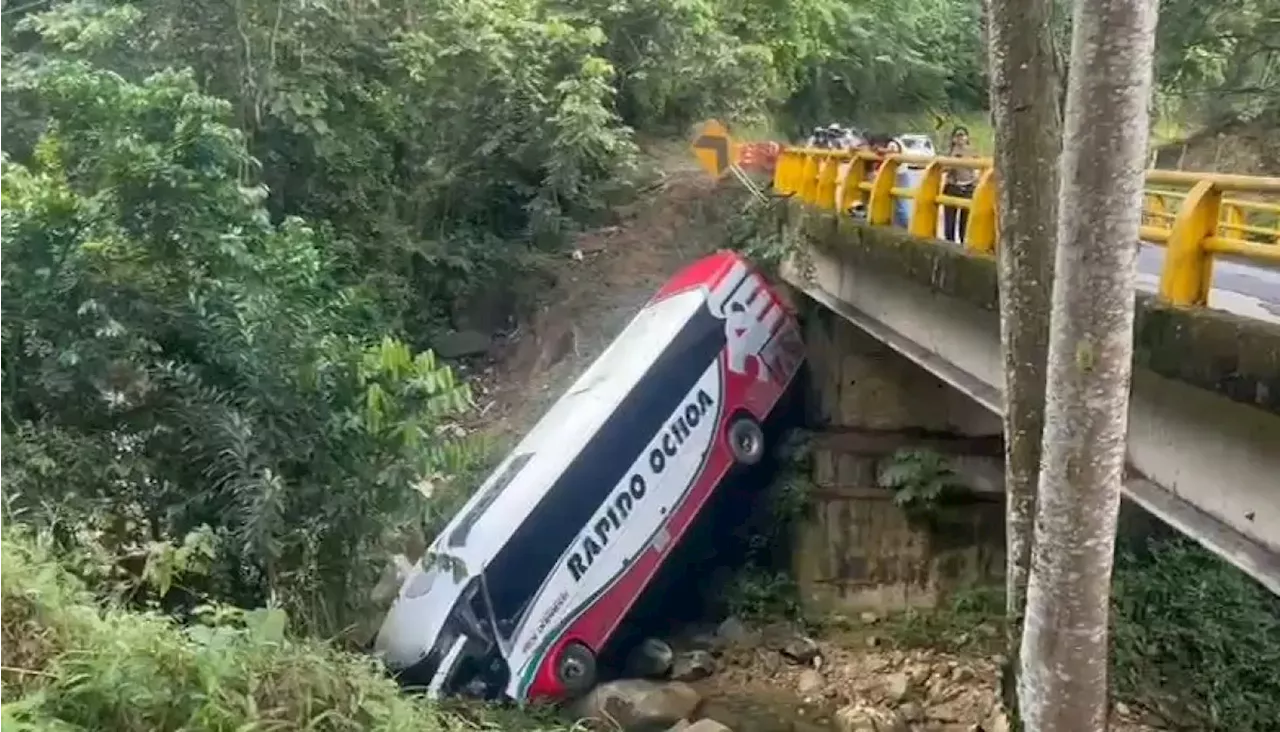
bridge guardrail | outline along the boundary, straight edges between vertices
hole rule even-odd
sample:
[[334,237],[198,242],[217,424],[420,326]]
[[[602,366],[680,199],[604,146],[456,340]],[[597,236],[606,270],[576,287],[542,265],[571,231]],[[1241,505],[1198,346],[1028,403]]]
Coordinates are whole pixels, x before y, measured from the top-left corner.
[[[869,225],[893,226],[896,201],[905,199],[913,202],[906,228],[913,235],[936,240],[940,209],[945,206],[969,211],[963,246],[976,253],[994,255],[996,243],[996,191],[992,161],[988,158],[933,157],[902,154],[882,156],[869,152],[785,147],[778,155],[773,178],[774,191],[825,209],[848,213],[860,206]],[[1213,258],[1224,255],[1246,260],[1253,264],[1280,268],[1280,178],[1148,170],[1141,240],[1164,247],[1167,251],[1160,278],[1159,294],[1173,304],[1206,306],[1211,285]],[[972,199],[953,197],[942,193],[946,170],[963,168],[979,171]],[[918,184],[910,188],[896,187],[898,169],[904,165],[922,168]]]

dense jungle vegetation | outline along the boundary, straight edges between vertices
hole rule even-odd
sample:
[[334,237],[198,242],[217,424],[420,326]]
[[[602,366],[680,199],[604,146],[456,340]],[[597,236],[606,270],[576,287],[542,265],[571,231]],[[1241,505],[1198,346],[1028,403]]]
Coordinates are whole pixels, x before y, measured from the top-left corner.
[[[5,659],[6,722],[43,729],[232,729],[266,691],[227,691],[227,708],[185,694],[160,672],[207,677],[208,689],[250,668],[266,678],[314,665],[333,651],[312,644],[280,645],[286,617],[291,637],[346,638],[366,620],[368,589],[404,533],[430,533],[463,495],[489,455],[455,425],[472,404],[468,387],[430,351],[458,302],[497,283],[524,283],[582,227],[601,222],[649,176],[640,143],[684,135],[691,123],[712,116],[789,135],[814,124],[900,114],[947,119],[986,107],[980,2],[967,0],[16,0],[3,6],[3,408]],[[1280,2],[1164,0],[1157,103],[1193,128],[1280,118]],[[377,684],[370,670],[341,667],[313,715],[338,709],[316,729],[423,729],[418,706],[341,684]],[[152,614],[95,616],[89,596]],[[105,638],[98,654],[58,655],[89,636]],[[280,682],[275,710],[300,708],[298,690]],[[263,637],[272,641],[250,658],[232,650]],[[131,706],[147,688],[153,703]]]

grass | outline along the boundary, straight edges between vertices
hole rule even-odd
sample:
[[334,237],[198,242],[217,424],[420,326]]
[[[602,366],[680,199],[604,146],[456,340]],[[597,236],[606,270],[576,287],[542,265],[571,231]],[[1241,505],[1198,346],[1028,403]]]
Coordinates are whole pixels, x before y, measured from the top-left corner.
[[467,730],[552,730],[560,727],[554,721],[486,707],[432,704],[405,693],[368,657],[342,652],[322,642],[286,638],[283,615],[277,611],[244,612],[220,608],[208,623],[184,626],[158,613],[141,613],[96,603],[82,584],[61,567],[44,544],[26,537],[16,538],[11,527],[2,544],[3,690],[2,724],[6,732],[26,730],[109,730],[121,732],[292,730],[394,732],[449,732]]
[[910,610],[892,614],[872,624],[866,624],[857,619],[844,620],[836,624],[816,622],[824,632],[853,646],[863,646],[870,635],[896,648],[924,648],[962,654],[992,654],[1004,651],[1003,592],[1001,588],[979,588],[958,593],[943,607],[930,610]]
[[1280,599],[1238,570],[1184,537],[1154,540],[1139,549],[1117,552],[1112,601],[1113,630],[1112,679],[1116,696],[1137,701],[1161,713],[1165,718],[1189,721],[1197,729],[1272,732],[1280,730]]

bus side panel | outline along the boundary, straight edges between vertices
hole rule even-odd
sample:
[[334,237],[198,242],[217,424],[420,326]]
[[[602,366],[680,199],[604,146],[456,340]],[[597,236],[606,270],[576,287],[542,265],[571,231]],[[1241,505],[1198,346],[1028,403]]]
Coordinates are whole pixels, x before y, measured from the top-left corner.
[[646,443],[611,496],[577,538],[571,550],[542,591],[543,600],[533,612],[538,624],[520,638],[510,659],[513,669],[523,670],[526,678],[541,665],[548,649],[563,636],[567,625],[577,616],[573,626],[574,637],[595,651],[645,585],[649,572],[672,542],[662,534],[670,531],[669,518],[694,499],[690,494],[700,486],[699,478],[706,473],[705,463],[714,453],[721,434],[722,414],[726,407],[720,365],[712,360],[698,381],[671,413],[665,428]]
[[[798,326],[780,298],[743,260],[732,254],[707,258],[720,263],[701,269],[712,281],[703,286],[708,290],[708,313],[715,315],[725,335],[725,347],[711,369],[718,373],[721,389],[714,433],[699,468],[690,475],[683,470],[664,476],[661,487],[665,500],[650,505],[665,507],[671,503],[665,497],[675,497],[678,501],[667,513],[649,517],[631,527],[648,545],[637,558],[625,563],[617,559],[596,567],[610,571],[600,594],[597,581],[575,594],[579,597],[562,604],[568,614],[579,613],[564,630],[549,632],[529,665],[513,678],[511,692],[517,698],[561,695],[562,691],[554,676],[554,661],[563,645],[576,639],[596,651],[603,646],[656,572],[670,549],[677,543],[734,464],[724,433],[731,420],[745,413],[764,423],[798,371],[804,356]],[[660,531],[663,535],[655,542],[651,537]],[[557,623],[546,623],[547,629],[554,629]],[[689,269],[705,265],[701,261]]]

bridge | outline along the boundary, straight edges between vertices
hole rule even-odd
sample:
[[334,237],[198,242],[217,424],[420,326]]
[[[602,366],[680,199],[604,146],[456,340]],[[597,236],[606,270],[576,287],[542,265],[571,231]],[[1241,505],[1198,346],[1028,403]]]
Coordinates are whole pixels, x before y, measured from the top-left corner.
[[[923,157],[783,147],[775,150],[770,186],[779,203],[779,235],[791,243],[780,274],[832,323],[805,326],[816,372],[828,394],[815,409],[837,430],[937,429],[998,436],[1003,384],[997,299],[995,182],[991,159]],[[1148,174],[1140,247],[1126,499],[1196,540],[1280,595],[1280,269],[1280,179],[1151,170]],[[969,224],[961,242],[942,241],[938,222],[943,205],[968,210]],[[945,172],[959,167],[977,171],[977,183],[971,200],[942,194]],[[901,372],[908,361],[966,399],[963,408],[949,395]]]

